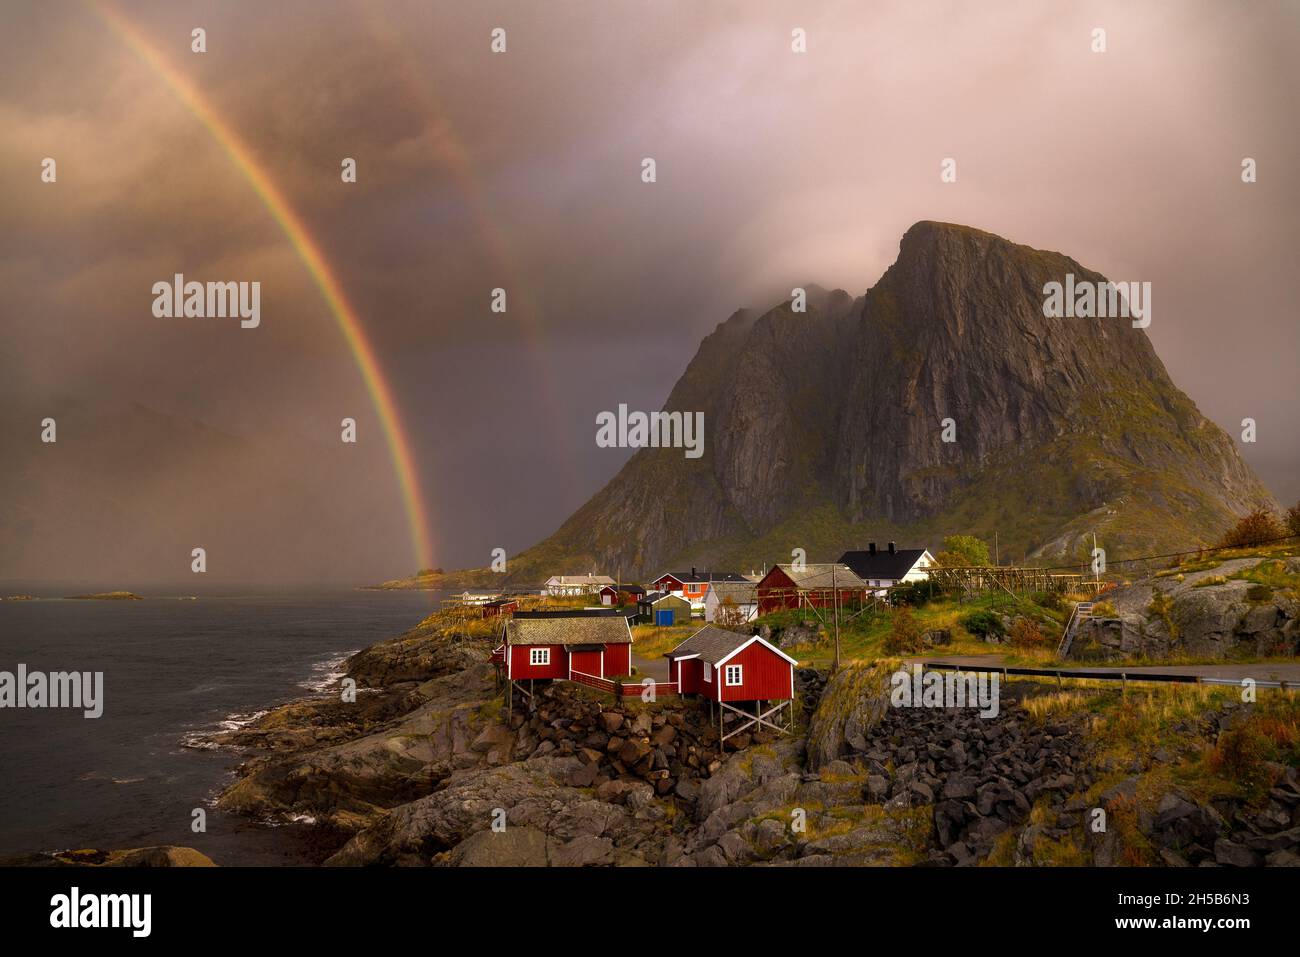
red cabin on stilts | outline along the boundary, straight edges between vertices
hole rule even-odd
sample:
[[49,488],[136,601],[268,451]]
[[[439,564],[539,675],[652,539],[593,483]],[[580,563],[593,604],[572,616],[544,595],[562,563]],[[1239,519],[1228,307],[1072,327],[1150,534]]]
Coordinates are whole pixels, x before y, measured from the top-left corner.
[[[762,727],[784,732],[789,730],[767,720],[790,706],[794,696],[794,670],[798,662],[758,635],[746,635],[713,626],[705,626],[668,653],[670,681],[676,681],[681,695],[696,694],[718,705],[720,737],[724,740],[743,730]],[[725,730],[725,719],[735,720],[742,719],[739,727]],[[762,711],[762,702],[780,702],[766,712]],[[753,706],[751,711],[741,707],[741,703]]]
[[493,651],[490,659],[511,689],[517,688],[527,697],[531,696],[532,683],[537,680],[572,680],[602,688],[613,687],[608,679],[629,674],[631,667],[631,631],[626,617],[613,611],[564,611],[560,612],[516,612],[502,627],[500,645]]

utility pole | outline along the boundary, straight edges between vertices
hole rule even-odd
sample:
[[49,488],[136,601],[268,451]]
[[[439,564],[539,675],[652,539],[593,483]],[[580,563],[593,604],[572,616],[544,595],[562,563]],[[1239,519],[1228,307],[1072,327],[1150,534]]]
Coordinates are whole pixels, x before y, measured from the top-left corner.
[[998,556],[998,534],[995,529],[995,540],[994,544],[995,558],[995,566],[1000,565],[1000,560]]
[[[1100,575],[1097,570],[1096,566],[1097,546],[1095,531],[1092,533],[1093,549],[1090,557],[1091,561],[1090,567],[1092,571],[1093,579],[1099,583],[1100,581]],[[1100,583],[1096,587],[1100,590]]]
[[832,580],[835,640],[833,673],[837,673],[841,665],[840,640],[839,613],[839,601],[836,575],[837,569],[836,565],[832,563]]

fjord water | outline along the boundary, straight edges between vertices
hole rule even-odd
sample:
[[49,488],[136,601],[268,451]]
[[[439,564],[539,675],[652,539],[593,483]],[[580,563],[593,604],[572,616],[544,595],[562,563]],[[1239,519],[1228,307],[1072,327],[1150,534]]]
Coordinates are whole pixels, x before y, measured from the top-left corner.
[[[184,746],[190,737],[312,692],[326,684],[346,654],[406,631],[437,606],[440,593],[338,590],[268,592],[241,588],[184,601],[172,590],[137,589],[144,601],[70,600],[0,601],[0,671],[79,671],[104,672],[104,715],[94,720],[73,709],[0,709],[0,860],[38,851],[93,847],[109,849],[171,844],[196,847],[221,864],[302,864],[305,840],[294,827],[269,827],[215,811],[211,801],[231,780],[240,755]],[[194,808],[207,810],[207,834],[190,830]],[[23,592],[22,586],[0,586],[6,595]],[[70,586],[58,596],[83,593]]]

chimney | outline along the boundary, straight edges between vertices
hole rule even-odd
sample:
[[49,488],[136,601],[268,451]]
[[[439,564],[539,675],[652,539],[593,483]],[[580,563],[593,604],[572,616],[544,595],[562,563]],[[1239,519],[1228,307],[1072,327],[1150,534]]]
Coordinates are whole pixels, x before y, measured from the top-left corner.
[[868,549],[868,554],[873,556],[877,553],[876,543],[873,541],[869,542]]
[[697,579],[697,572],[695,566],[691,566],[691,572],[690,572],[692,580]]
[[888,544],[888,551],[891,555],[896,553],[896,545],[894,541],[890,541]]

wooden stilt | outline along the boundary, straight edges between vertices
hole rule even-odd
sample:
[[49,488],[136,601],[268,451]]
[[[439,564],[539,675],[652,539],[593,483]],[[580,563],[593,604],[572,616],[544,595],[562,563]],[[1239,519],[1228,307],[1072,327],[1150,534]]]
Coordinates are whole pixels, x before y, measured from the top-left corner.
[[[755,714],[751,714],[746,710],[721,702],[719,715],[721,743],[733,736],[752,727],[757,728],[766,727],[783,734],[789,733],[789,728],[775,724],[774,717],[784,709],[791,708],[791,722],[793,718],[792,709],[793,701],[788,699],[766,711],[762,711],[756,703]],[[728,732],[724,732],[723,721],[725,711],[729,711],[741,716],[741,723]]]

